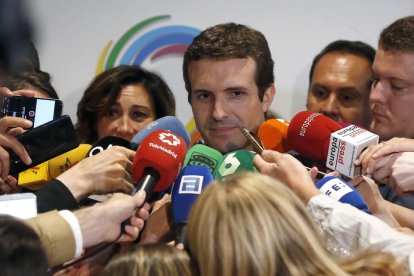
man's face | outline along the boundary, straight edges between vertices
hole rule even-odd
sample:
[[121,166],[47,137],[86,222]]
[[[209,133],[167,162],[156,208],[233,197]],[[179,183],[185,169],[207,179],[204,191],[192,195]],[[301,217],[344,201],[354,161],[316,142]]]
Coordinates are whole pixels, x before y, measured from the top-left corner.
[[261,123],[264,121],[264,114],[268,109],[272,101],[275,92],[274,85],[267,89],[262,102],[259,100],[258,89],[254,78],[256,67],[254,60],[250,58],[234,58],[223,60],[205,59],[191,62],[189,66],[189,77],[192,89],[190,102],[197,127],[200,132],[202,137],[207,145],[224,153],[243,148],[249,148],[250,145],[240,131],[239,127],[245,127],[251,131],[256,132]]
[[371,65],[367,59],[362,57],[347,53],[332,52],[323,56],[315,66],[313,75],[308,93],[307,106],[308,111],[318,112],[339,122],[347,122],[368,128],[371,120],[369,106],[370,82],[372,78],[371,71]]
[[387,140],[396,137],[401,137],[414,138],[414,53],[406,53],[394,51],[385,51],[381,48],[379,48],[376,55],[373,66],[374,81],[371,92],[370,100],[372,115],[371,131],[379,135],[381,140]]

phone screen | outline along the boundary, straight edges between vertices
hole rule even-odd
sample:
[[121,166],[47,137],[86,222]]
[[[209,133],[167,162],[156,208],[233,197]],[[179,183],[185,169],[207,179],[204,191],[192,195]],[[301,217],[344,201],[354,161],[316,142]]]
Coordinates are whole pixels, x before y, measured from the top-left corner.
[[36,127],[53,120],[61,115],[62,111],[62,101],[54,99],[31,98],[29,97],[15,96],[13,97],[3,97],[3,103],[1,108],[1,112],[3,116],[7,116],[22,117],[29,120],[33,121],[33,127]]

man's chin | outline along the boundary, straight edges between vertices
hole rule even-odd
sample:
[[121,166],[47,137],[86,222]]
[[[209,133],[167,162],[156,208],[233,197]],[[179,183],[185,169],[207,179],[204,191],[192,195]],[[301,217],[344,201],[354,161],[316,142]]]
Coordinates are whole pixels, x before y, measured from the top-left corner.
[[244,147],[244,145],[240,145],[231,141],[225,141],[221,140],[219,141],[213,141],[210,143],[207,142],[206,145],[219,151],[223,154],[225,154],[236,150],[243,149]]

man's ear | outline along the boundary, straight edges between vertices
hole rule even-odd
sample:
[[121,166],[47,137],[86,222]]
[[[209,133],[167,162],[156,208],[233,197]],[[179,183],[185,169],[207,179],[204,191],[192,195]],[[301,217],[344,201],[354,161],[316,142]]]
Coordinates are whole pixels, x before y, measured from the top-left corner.
[[263,112],[267,112],[269,110],[270,106],[272,103],[274,97],[276,93],[276,88],[274,84],[271,84],[265,91],[263,98],[262,104],[262,108]]

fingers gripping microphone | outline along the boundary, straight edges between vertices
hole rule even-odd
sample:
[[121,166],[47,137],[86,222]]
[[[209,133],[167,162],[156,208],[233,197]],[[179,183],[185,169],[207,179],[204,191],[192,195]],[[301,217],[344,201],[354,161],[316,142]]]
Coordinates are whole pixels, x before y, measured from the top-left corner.
[[176,244],[179,243],[186,245],[186,239],[185,239],[187,224],[190,211],[194,203],[204,188],[206,188],[213,180],[213,176],[207,166],[187,165],[181,172],[173,184],[171,196],[173,217],[176,230]]
[[141,143],[137,151],[133,161],[133,166],[132,175],[134,180],[138,182],[137,186],[134,191],[145,190],[148,199],[153,191],[158,192],[163,191],[171,185],[183,166],[184,159],[186,151],[186,143],[182,138],[168,131],[162,130],[156,130],[147,136]]
[[281,119],[269,119],[260,126],[258,130],[258,136],[261,140],[263,144],[265,149],[274,150],[283,153],[287,152],[289,150],[287,140],[287,135],[289,123],[288,121]]
[[236,150],[238,151],[231,152],[224,155],[223,160],[216,170],[214,174],[215,179],[221,180],[228,176],[241,171],[258,171],[253,164],[253,160],[255,153],[247,150]]
[[130,143],[131,149],[136,150],[143,140],[143,139],[156,130],[167,130],[174,134],[178,135],[185,140],[187,147],[190,145],[190,137],[184,125],[177,117],[171,116],[166,116],[156,120],[152,122],[147,125],[136,134],[132,139]]
[[121,146],[130,149],[130,143],[126,140],[119,137],[113,136],[106,136],[96,142],[87,153],[85,157],[90,157],[95,155],[113,146]]
[[195,165],[206,166],[210,170],[211,174],[214,174],[216,169],[223,159],[223,155],[219,151],[202,144],[198,144],[191,147],[187,153],[185,157],[184,165]]
[[316,187],[322,192],[330,197],[339,201],[345,203],[349,204],[365,212],[370,213],[367,203],[357,190],[353,186],[347,182],[337,177],[331,176],[326,176],[320,180],[316,183]]

